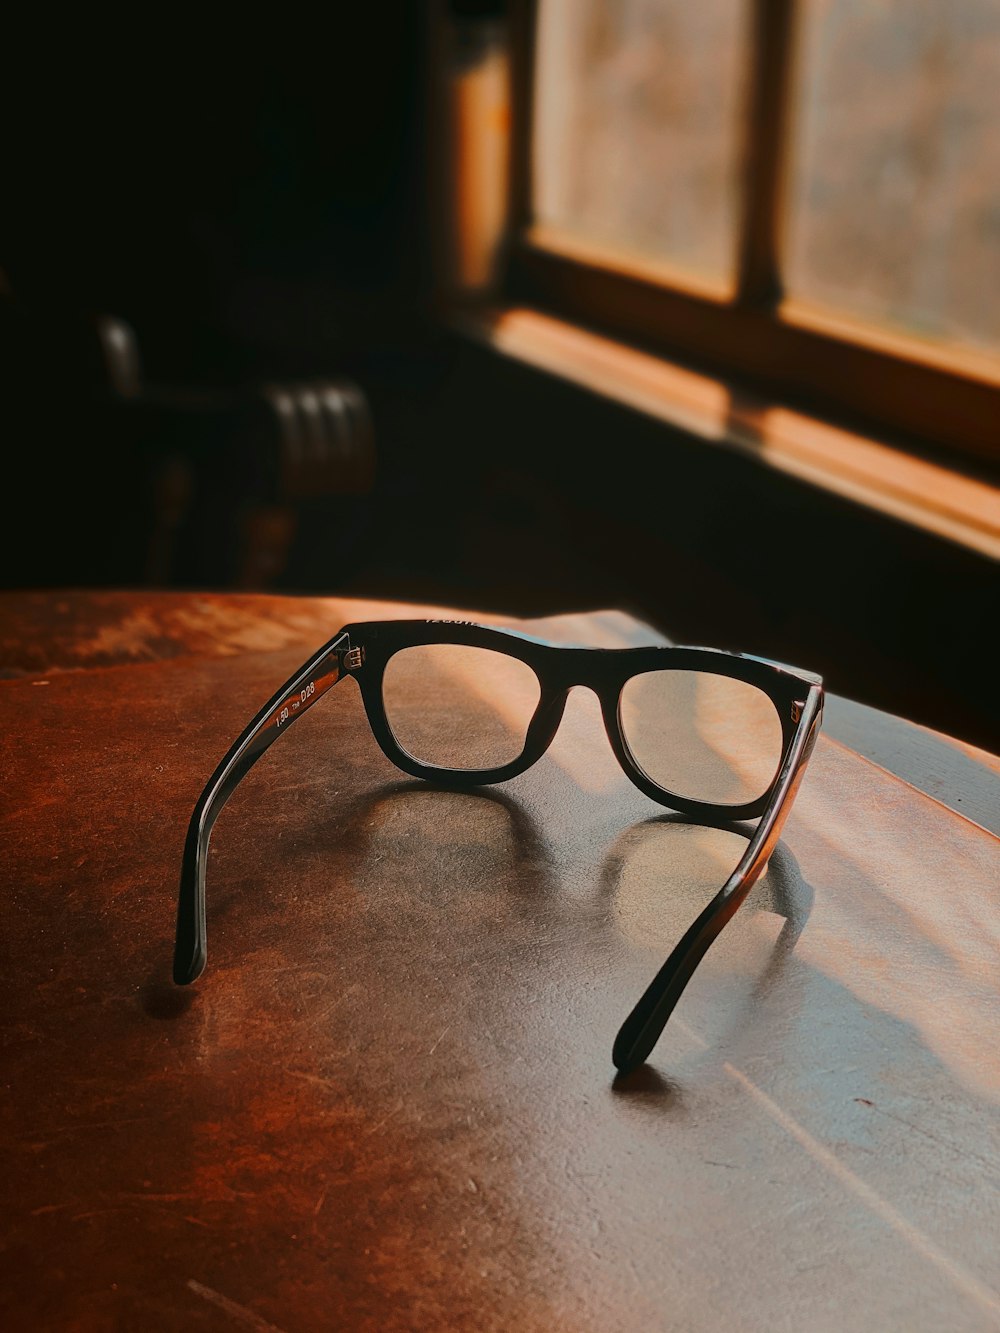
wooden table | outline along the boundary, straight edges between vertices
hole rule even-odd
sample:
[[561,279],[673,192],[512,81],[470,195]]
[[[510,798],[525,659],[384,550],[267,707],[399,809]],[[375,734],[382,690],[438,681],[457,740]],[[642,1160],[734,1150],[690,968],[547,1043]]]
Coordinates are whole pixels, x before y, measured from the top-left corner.
[[[821,740],[767,875],[703,961],[646,1068],[616,1083],[609,1055],[614,1032],[655,969],[737,859],[741,835],[674,821],[630,786],[611,756],[592,697],[576,692],[550,754],[523,778],[470,796],[404,780],[374,745],[355,688],[344,683],[252,770],[217,824],[210,861],[210,967],[194,988],[177,990],[169,978],[178,870],[187,820],[208,773],[255,709],[320,642],[349,620],[448,611],[327,599],[130,593],[33,593],[0,599],[4,713],[3,830],[4,1195],[0,1319],[2,1329],[488,1329],[989,1329],[1000,1327],[1000,843],[989,830],[997,761],[840,701]],[[655,641],[653,633],[620,612],[535,622],[550,637],[607,645]],[[899,777],[835,737],[853,730]]]

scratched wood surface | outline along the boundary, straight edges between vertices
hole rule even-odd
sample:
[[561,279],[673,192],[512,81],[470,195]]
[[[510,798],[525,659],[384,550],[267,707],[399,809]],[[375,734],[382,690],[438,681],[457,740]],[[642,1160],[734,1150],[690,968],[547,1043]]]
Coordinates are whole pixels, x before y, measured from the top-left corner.
[[[119,1329],[991,1329],[1000,1326],[1000,842],[986,830],[828,736],[822,738],[768,874],[704,960],[645,1070],[615,1082],[609,1047],[622,1016],[738,855],[741,834],[677,823],[633,789],[614,764],[592,699],[577,691],[550,754],[523,778],[473,796],[448,793],[402,779],[373,744],[353,682],[345,681],[259,763],[218,821],[209,868],[210,966],[196,987],[179,992],[168,980],[176,886],[186,821],[207,774],[252,712],[317,644],[347,620],[426,613],[408,606],[294,598],[70,593],[10,595],[0,607],[3,726],[3,1206],[0,1224],[0,1328]],[[539,630],[577,642],[624,644],[650,635],[623,614],[560,617]]]

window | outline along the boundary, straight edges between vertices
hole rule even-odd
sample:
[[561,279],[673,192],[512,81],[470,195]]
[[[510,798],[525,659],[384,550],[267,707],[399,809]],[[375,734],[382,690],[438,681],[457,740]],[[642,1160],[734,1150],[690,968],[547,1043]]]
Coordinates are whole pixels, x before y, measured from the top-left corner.
[[738,8],[729,0],[675,5],[636,0],[613,6],[592,0],[545,0],[538,11],[531,194],[537,238],[548,233],[552,246],[582,240],[668,276],[726,294],[734,281],[739,199],[740,117],[743,96],[745,35]]
[[1000,461],[1000,82],[1000,4],[985,0],[697,0],[538,0],[514,7],[516,232],[507,295],[765,390],[770,395],[981,466]]

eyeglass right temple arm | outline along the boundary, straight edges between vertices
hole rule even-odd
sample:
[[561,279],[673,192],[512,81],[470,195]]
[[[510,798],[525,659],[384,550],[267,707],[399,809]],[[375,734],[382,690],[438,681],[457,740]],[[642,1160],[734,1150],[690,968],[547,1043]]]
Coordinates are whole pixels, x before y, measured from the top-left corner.
[[204,971],[207,955],[205,878],[208,847],[212,828],[227,799],[247,772],[278,737],[345,674],[345,659],[351,650],[349,635],[341,631],[306,662],[276,693],[258,713],[224,757],[199,798],[190,821],[183,855],[176,927],[173,978],[177,985],[188,985]]
[[691,925],[620,1028],[613,1045],[612,1060],[620,1074],[626,1074],[645,1061],[657,1042],[685,987],[712,943],[746,898],[777,843],[818,733],[822,712],[823,689],[815,688],[809,690],[799,725],[787,755],[773,795],[736,869],[716,896]]

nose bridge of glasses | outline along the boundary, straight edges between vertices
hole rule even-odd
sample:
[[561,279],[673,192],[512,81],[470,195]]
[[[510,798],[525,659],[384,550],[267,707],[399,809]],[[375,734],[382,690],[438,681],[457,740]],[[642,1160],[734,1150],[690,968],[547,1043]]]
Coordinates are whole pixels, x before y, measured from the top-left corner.
[[612,665],[612,655],[591,648],[581,647],[560,647],[546,665],[546,681],[551,697],[558,698],[557,715],[560,722],[569,696],[579,690],[592,697],[596,702],[610,739],[615,728],[614,719],[620,685],[617,672]]
[[590,691],[602,701],[612,687],[617,688],[617,684],[607,670],[608,656],[599,650],[583,647],[571,647],[560,650],[552,661],[550,678],[551,682],[561,693],[566,694],[576,686]]
[[[541,677],[544,681],[544,690],[532,723],[528,739],[528,748],[539,753],[551,743],[560,727],[569,696],[579,688],[595,697],[601,714],[607,719],[609,703],[616,703],[617,685],[606,686],[604,674],[599,667],[606,659],[592,649],[575,647],[560,647],[547,655]],[[609,687],[615,697],[609,695]]]

